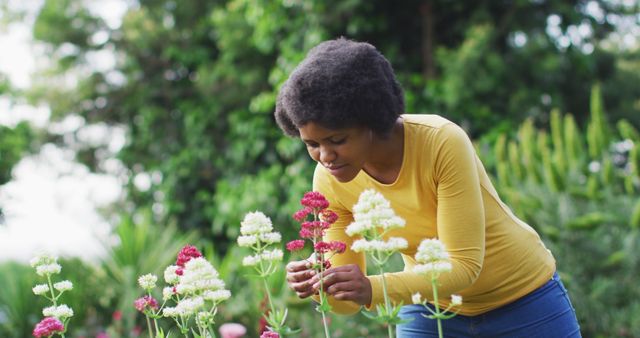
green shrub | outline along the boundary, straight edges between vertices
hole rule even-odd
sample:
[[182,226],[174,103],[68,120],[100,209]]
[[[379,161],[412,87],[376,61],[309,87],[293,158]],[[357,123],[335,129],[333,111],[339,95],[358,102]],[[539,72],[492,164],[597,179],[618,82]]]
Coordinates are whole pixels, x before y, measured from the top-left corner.
[[584,336],[623,337],[640,336],[640,329],[636,319],[640,314],[640,283],[636,280],[640,270],[640,260],[636,252],[640,244],[640,136],[630,123],[620,120],[614,129],[606,122],[598,86],[593,87],[591,104],[591,119],[586,127],[586,132],[581,131],[571,115],[562,116],[557,110],[551,113],[549,131],[536,129],[531,120],[522,124],[513,138],[503,134],[492,144],[480,141],[478,147],[489,171],[495,175],[495,183],[502,196],[515,213],[536,229],[557,260],[559,272],[570,292]]

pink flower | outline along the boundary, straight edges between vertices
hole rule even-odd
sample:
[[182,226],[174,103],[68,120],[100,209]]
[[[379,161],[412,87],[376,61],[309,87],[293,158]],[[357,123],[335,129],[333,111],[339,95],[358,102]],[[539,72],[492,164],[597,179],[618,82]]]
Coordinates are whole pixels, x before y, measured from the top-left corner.
[[137,310],[141,312],[143,312],[148,308],[155,310],[158,309],[158,304],[156,300],[152,297],[147,295],[144,296],[135,300],[134,305]]
[[314,250],[319,253],[324,253],[328,252],[331,248],[330,244],[326,242],[322,241],[318,241],[314,246]]
[[243,337],[246,333],[246,329],[243,325],[236,323],[226,323],[222,325],[221,325],[219,329],[220,334],[222,338],[238,338]]
[[96,338],[110,338],[108,334],[105,332],[100,332],[102,333],[98,333],[96,336]]
[[321,263],[323,263],[324,269],[325,270],[329,269],[330,267],[331,269],[331,262],[329,260],[325,260]]
[[291,252],[298,251],[304,248],[305,241],[303,240],[292,240],[286,244],[286,248]]
[[176,265],[181,266],[179,267],[184,267],[184,264],[193,258],[203,257],[202,256],[202,255],[198,250],[197,248],[191,245],[187,245],[183,247],[179,253],[177,258]]
[[118,310],[115,310],[112,315],[112,319],[115,321],[120,321],[122,318],[122,312]]
[[300,238],[312,238],[314,237],[314,233],[311,231],[307,229],[304,228],[300,230],[299,233]]
[[34,337],[38,338],[43,337],[47,337],[51,336],[56,333],[60,333],[64,332],[64,326],[60,320],[54,317],[46,317],[36,325],[32,333]]
[[310,208],[322,210],[327,208],[329,205],[329,203],[323,195],[318,192],[312,191],[304,194],[303,198],[301,200],[302,205]]
[[304,208],[298,211],[293,214],[293,217],[296,221],[301,222],[311,213],[314,211],[311,208],[307,207]]
[[278,338],[280,337],[278,333],[277,332],[269,331],[264,331],[260,337],[261,338]]
[[328,209],[325,209],[320,212],[319,216],[321,220],[327,223],[332,224],[338,219],[338,215],[334,212],[333,211]]
[[346,245],[344,242],[336,241],[331,241],[329,244],[332,251],[333,251],[338,254],[344,253],[344,252],[346,249]]

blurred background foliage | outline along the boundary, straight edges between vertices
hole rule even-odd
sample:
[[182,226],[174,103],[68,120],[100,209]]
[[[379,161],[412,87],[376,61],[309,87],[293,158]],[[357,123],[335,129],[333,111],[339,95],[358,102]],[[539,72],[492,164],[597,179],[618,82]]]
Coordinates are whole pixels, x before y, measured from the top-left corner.
[[[259,209],[270,216],[286,241],[296,234],[290,215],[298,209],[298,199],[310,188],[313,165],[300,142],[281,135],[272,116],[277,90],[308,49],[323,40],[343,36],[372,43],[390,59],[404,88],[408,113],[439,113],[462,125],[472,137],[497,187],[514,212],[536,228],[556,257],[578,313],[584,337],[640,337],[640,288],[637,282],[639,259],[634,254],[640,229],[640,85],[640,47],[619,45],[611,38],[621,17],[637,18],[639,4],[619,1],[535,0],[453,2],[442,0],[379,1],[151,0],[130,1],[120,27],[110,27],[81,0],[45,0],[33,28],[33,37],[45,47],[52,66],[42,69],[27,90],[16,90],[0,76],[0,93],[50,107],[52,122],[80,116],[87,125],[101,124],[125,129],[127,143],[115,154],[128,177],[126,202],[108,211],[117,240],[102,262],[62,261],[64,274],[77,285],[68,303],[77,311],[71,326],[74,338],[108,331],[112,337],[130,336],[142,322],[130,305],[139,292],[134,284],[137,274],[160,271],[174,259],[179,247],[189,242],[205,249],[231,287],[235,298],[222,309],[220,321],[239,321],[248,326],[252,335],[257,332],[261,310],[257,290],[238,263],[235,242],[244,213]],[[40,311],[31,293],[35,272],[13,263],[0,265],[9,287],[0,291],[0,337],[28,337]],[[68,138],[33,129],[27,122],[0,128],[0,185],[11,180],[11,168],[24,156],[46,142],[70,147]],[[308,302],[297,301],[276,277],[272,284],[281,301],[307,311],[292,311],[292,321],[309,337],[322,330]],[[335,337],[376,336],[376,331],[360,316],[355,319],[334,317]],[[77,150],[77,159],[95,172],[105,172],[105,146],[87,145]],[[91,59],[101,52],[113,55],[115,66],[106,70],[91,67]],[[139,175],[154,177],[150,186],[142,189],[134,182]],[[20,12],[2,16],[3,20],[19,20]]]

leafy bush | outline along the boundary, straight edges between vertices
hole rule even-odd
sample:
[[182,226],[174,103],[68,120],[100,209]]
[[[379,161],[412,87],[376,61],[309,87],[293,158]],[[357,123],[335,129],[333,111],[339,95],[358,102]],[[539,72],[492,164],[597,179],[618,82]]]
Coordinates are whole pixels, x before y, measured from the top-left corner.
[[598,86],[593,86],[591,102],[591,118],[583,133],[570,115],[563,116],[557,111],[551,112],[550,131],[536,129],[530,120],[522,124],[513,139],[503,134],[492,145],[481,141],[479,148],[488,170],[495,174],[496,187],[517,215],[534,227],[557,259],[558,269],[569,290],[584,336],[613,336],[628,337],[640,335],[640,327],[636,319],[640,314],[640,285],[637,281],[640,263],[636,250],[640,245],[640,135],[628,122],[621,120],[614,129],[606,122]]

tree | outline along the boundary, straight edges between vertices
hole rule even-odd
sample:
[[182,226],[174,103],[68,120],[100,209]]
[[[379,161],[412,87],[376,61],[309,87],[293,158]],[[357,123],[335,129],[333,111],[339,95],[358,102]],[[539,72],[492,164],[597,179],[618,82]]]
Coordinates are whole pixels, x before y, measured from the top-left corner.
[[[575,113],[578,118],[587,112],[589,85],[598,79],[606,85],[614,75],[621,87],[636,77],[619,76],[625,71],[605,61],[619,57],[615,53],[598,48],[597,42],[614,28],[608,24],[599,22],[584,10],[590,1],[484,1],[463,3],[440,0],[406,1],[399,4],[383,1],[251,1],[247,0],[178,2],[165,0],[143,0],[126,12],[121,27],[111,28],[84,7],[80,0],[47,0],[41,11],[33,35],[48,45],[59,66],[48,74],[53,78],[75,72],[78,84],[66,88],[45,82],[32,89],[31,98],[49,103],[54,119],[77,113],[91,123],[103,122],[126,127],[127,144],[118,155],[131,176],[129,194],[134,207],[153,204],[160,222],[175,220],[181,227],[202,229],[205,237],[215,239],[221,251],[237,235],[240,216],[257,208],[274,217],[277,223],[287,224],[298,198],[309,188],[313,165],[299,142],[283,137],[272,118],[276,92],[309,48],[323,40],[341,35],[373,43],[391,60],[406,91],[407,112],[438,112],[466,126],[475,135],[493,130],[505,130],[529,116],[544,120],[551,106]],[[594,52],[586,53],[582,42],[565,46],[547,32],[549,18],[554,17],[562,34],[580,23],[591,26]],[[115,54],[116,65],[113,70],[86,69],[90,54],[106,50]],[[146,172],[160,179],[147,190],[136,189],[133,178]],[[614,111],[638,109],[622,103],[629,100],[625,91],[608,102]],[[606,2],[597,2],[604,13],[625,12]],[[97,156],[87,156],[88,161],[95,161]]]

